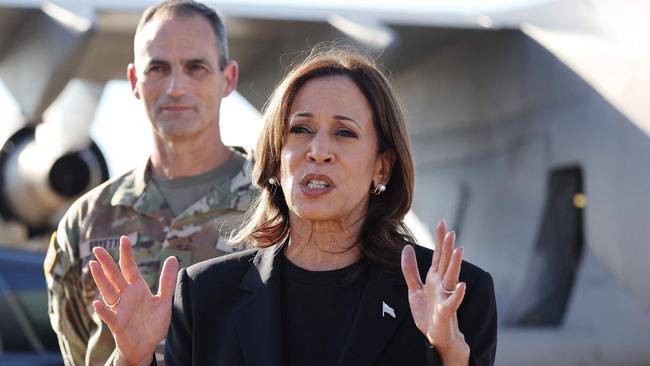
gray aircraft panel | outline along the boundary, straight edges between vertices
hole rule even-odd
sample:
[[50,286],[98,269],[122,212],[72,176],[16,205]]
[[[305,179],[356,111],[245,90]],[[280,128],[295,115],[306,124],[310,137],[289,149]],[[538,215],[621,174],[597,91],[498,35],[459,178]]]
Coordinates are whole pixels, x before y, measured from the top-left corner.
[[[371,21],[378,20],[396,34],[396,41],[377,55],[389,70],[405,110],[417,168],[414,216],[430,232],[442,215],[457,229],[467,258],[493,273],[500,318],[498,365],[589,365],[650,364],[646,341],[650,332],[650,294],[648,269],[650,226],[645,224],[650,214],[650,169],[647,163],[650,147],[647,95],[650,87],[646,66],[649,52],[635,52],[648,42],[629,44],[628,40],[647,40],[650,31],[643,17],[649,6],[640,0],[621,4],[615,1],[550,1],[536,6],[498,13],[445,14],[367,11]],[[320,6],[287,7],[243,6],[228,1],[219,5],[227,17],[233,57],[241,63],[240,93],[260,109],[268,95],[297,53],[316,42],[350,36],[327,21],[330,11]],[[127,1],[96,1],[93,32],[74,72],[77,76],[101,82],[111,78],[124,79],[125,65],[130,61],[133,30],[144,4]],[[553,211],[552,177],[568,168],[578,174],[586,206],[572,207],[572,214],[578,213],[580,240],[566,243],[581,249],[577,266],[568,277],[548,277],[572,283],[544,283],[533,269],[552,269],[555,263],[567,263],[562,249],[544,229],[558,233],[567,216]],[[521,326],[512,319],[513,310],[543,301],[527,288],[540,288],[571,287],[560,325]],[[40,10],[9,9],[8,2],[0,0],[0,34],[9,34],[21,23],[14,18]],[[0,38],[0,64],[10,50],[8,37]],[[360,12],[350,11],[339,14],[351,20]]]

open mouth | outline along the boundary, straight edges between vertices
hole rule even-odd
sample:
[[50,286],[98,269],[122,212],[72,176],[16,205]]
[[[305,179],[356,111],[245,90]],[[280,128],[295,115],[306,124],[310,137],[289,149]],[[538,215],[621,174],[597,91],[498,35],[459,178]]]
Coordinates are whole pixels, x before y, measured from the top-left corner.
[[309,180],[306,185],[309,189],[323,189],[329,187],[329,185],[326,181],[322,180]]
[[301,182],[302,190],[305,194],[312,195],[317,195],[324,194],[334,188],[335,186],[334,182],[328,177],[324,175],[311,174],[304,177]]

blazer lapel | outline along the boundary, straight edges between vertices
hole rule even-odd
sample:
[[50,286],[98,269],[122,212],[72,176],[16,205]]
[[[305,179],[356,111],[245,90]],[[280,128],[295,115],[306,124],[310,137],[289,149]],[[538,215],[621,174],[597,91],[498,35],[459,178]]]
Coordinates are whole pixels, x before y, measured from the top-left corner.
[[247,302],[238,310],[237,319],[237,329],[246,365],[253,366],[283,366],[283,361],[282,357],[283,353],[281,317],[281,277],[279,273],[281,257],[275,253],[280,249],[282,245],[275,245],[259,251],[239,287],[243,291],[251,294]]
[[405,282],[400,272],[387,272],[371,266],[369,270],[366,287],[360,301],[356,316],[351,327],[347,342],[343,349],[339,362],[339,366],[364,366],[373,364],[399,326],[405,319],[410,318],[408,299],[403,290]]

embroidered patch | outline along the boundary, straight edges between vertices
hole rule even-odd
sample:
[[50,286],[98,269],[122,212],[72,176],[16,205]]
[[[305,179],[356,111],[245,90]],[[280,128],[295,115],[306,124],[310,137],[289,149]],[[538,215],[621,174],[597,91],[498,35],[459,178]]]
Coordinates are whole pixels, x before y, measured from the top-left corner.
[[[119,249],[119,240],[120,236],[113,237],[109,237],[97,238],[90,239],[82,243],[80,247],[80,258],[86,258],[92,255],[92,249],[95,247],[101,247],[105,249],[110,253],[118,253]],[[132,246],[136,246],[138,241],[138,233],[134,232],[127,235],[130,241]]]

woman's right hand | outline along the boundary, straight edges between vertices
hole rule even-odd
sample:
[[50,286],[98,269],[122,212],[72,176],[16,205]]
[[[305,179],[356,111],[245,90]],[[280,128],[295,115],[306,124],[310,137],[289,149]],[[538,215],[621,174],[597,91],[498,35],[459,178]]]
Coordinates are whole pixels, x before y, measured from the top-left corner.
[[119,252],[119,269],[110,255],[104,248],[98,247],[93,248],[93,253],[97,260],[89,263],[92,276],[102,296],[103,301],[95,300],[93,306],[98,315],[109,327],[115,340],[117,351],[116,365],[147,365],[151,363],[156,346],[165,338],[170,324],[172,300],[179,264],[175,257],[170,257],[165,260],[160,276],[158,293],[154,296],[141,275],[133,256],[131,241],[123,235],[120,239]]
[[425,336],[430,344],[436,348],[442,360],[444,365],[468,365],[469,361],[470,349],[459,329],[457,313],[466,291],[466,284],[458,282],[461,268],[463,251],[461,247],[454,249],[455,239],[455,232],[447,232],[446,224],[443,219],[437,227],[437,238],[431,264],[423,284],[419,273],[415,250],[410,246],[405,246],[402,255],[402,270],[408,287],[409,301],[412,315],[416,325]]

